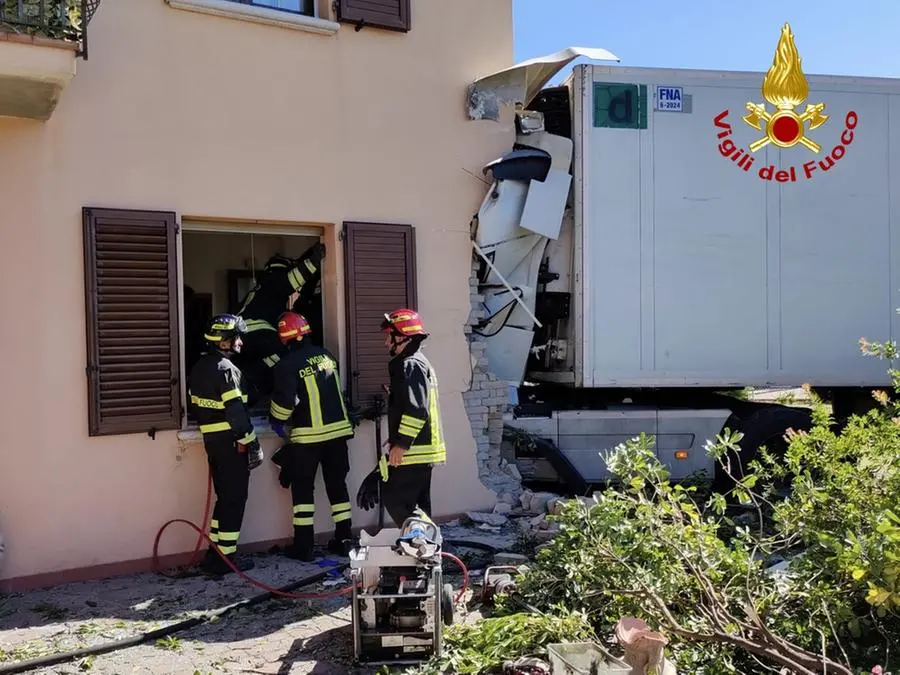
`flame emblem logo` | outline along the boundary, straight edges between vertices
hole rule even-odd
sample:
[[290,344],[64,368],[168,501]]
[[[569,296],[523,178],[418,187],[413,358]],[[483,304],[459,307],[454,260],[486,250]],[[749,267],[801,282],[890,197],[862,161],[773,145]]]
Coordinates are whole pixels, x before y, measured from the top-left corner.
[[790,25],[784,23],[772,64],[763,80],[761,92],[765,100],[775,107],[775,111],[770,113],[764,104],[749,102],[745,105],[748,112],[742,119],[753,128],[764,132],[765,136],[749,145],[750,152],[756,152],[770,143],[781,148],[789,148],[801,144],[816,154],[822,147],[805,135],[807,122],[810,131],[822,126],[829,118],[824,113],[825,103],[808,104],[802,114],[797,114],[796,108],[807,99],[809,91],[808,82],[801,68],[801,59],[795,45]]

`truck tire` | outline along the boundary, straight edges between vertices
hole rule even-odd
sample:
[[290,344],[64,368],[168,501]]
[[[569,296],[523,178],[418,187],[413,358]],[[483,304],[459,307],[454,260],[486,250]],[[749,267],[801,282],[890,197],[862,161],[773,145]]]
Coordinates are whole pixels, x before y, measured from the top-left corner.
[[[732,457],[732,471],[737,478],[743,477],[746,467],[759,456],[759,447],[765,446],[768,452],[779,458],[784,456],[788,445],[783,437],[789,429],[808,431],[812,425],[810,409],[788,406],[772,405],[758,408],[740,419],[739,429],[744,435],[740,443],[740,456],[737,464]],[[717,466],[716,477],[716,489],[720,492],[726,491],[733,487],[733,480],[725,474],[721,467]]]

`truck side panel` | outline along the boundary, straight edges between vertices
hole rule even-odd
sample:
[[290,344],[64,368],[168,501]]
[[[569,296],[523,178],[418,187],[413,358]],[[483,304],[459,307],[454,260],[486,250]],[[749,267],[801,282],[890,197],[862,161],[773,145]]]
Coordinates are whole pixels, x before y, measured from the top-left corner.
[[[764,134],[742,121],[747,101],[766,103],[759,92],[764,73],[720,73],[579,66],[574,76],[574,118],[583,122],[581,145],[576,137],[575,234],[582,252],[576,259],[577,330],[585,337],[576,367],[582,366],[583,386],[756,386],[805,383],[826,386],[880,385],[887,383],[884,364],[859,354],[858,339],[888,340],[896,335],[898,222],[890,178],[898,143],[900,84],[864,78],[811,77],[808,103],[825,102],[828,122],[806,134],[822,146],[819,154],[801,146],[781,150],[771,144],[751,154],[745,149]],[[615,84],[634,85],[633,129],[600,127],[610,118],[602,109],[621,88]],[[680,87],[685,99],[681,112],[655,110],[656,85]],[[859,119],[850,143],[841,143],[848,111],[854,111]]]

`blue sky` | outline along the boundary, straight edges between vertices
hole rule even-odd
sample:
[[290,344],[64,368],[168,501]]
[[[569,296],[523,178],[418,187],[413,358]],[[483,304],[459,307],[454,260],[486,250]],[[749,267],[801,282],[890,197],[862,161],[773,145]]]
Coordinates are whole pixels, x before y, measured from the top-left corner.
[[624,66],[636,66],[763,71],[769,68],[783,22],[790,22],[805,73],[893,77],[900,76],[900,0],[865,0],[819,3],[806,0],[757,0],[753,3],[730,0],[619,0],[513,0],[515,61],[551,53],[568,46],[603,47],[617,55]]

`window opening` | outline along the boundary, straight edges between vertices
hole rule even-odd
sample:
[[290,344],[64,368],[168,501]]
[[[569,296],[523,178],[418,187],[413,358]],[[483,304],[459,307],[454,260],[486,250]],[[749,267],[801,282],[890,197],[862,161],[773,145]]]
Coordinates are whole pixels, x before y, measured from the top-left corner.
[[316,9],[315,0],[231,0],[239,3],[271,9],[313,17],[317,14]]
[[[216,314],[225,312],[238,313],[250,293],[263,278],[261,272],[269,259],[276,255],[298,261],[312,247],[320,241],[320,236],[309,230],[302,230],[296,234],[268,233],[241,231],[216,231],[205,228],[195,229],[185,223],[182,242],[184,313],[185,379],[187,384],[191,368],[208,348],[202,333],[207,321]],[[302,314],[310,323],[313,333],[308,339],[319,345],[324,345],[321,274],[317,274],[298,292],[285,296],[278,309],[283,312],[292,309]],[[252,407],[251,414],[257,420],[267,418],[269,397],[263,393]],[[243,356],[235,356],[235,362],[246,372],[259,373]],[[187,406],[189,427],[196,424]]]

